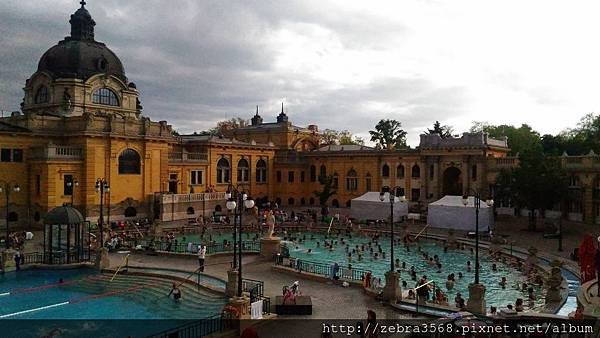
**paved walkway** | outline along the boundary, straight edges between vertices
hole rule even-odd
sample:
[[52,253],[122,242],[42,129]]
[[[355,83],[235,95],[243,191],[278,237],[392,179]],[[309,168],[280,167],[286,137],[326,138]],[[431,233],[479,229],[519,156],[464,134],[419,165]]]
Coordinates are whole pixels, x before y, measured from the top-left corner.
[[[311,296],[313,304],[313,316],[307,317],[313,319],[346,319],[350,318],[359,319],[365,318],[368,309],[374,310],[381,319],[413,318],[411,314],[403,314],[381,303],[366,295],[358,288],[344,288],[340,286],[309,280],[300,279],[300,287],[302,294]],[[247,278],[265,281],[265,294],[274,302],[276,296],[281,295],[283,285],[291,285],[297,278],[285,273],[271,270],[272,263],[261,260],[256,256],[245,256],[243,260],[243,276]],[[131,254],[129,261],[129,265],[160,267],[179,269],[192,272],[199,266],[196,257],[151,256],[140,254]],[[223,279],[227,279],[227,271],[230,266],[231,258],[226,256],[212,258],[207,256],[205,273]],[[123,254],[110,253],[111,267],[117,267],[123,259]]]

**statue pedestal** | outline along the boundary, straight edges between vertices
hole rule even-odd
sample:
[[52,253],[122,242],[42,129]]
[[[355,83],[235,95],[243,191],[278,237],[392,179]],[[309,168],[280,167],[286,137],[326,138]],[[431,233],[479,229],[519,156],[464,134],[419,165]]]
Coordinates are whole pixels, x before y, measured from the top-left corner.
[[473,283],[468,286],[469,292],[469,297],[467,301],[466,307],[468,311],[474,314],[485,315],[486,313],[485,288],[484,284],[477,284]]
[[385,275],[385,279],[386,281],[385,286],[383,290],[383,299],[393,304],[397,303],[402,298],[401,289],[399,282],[399,273],[387,271]]
[[266,237],[260,239],[260,245],[261,243],[260,252],[260,256],[263,258],[271,259],[272,258],[279,252],[280,248],[281,239],[278,237]]
[[95,264],[96,268],[99,270],[108,269],[110,266],[110,261],[108,257],[108,249],[103,247],[97,253]]

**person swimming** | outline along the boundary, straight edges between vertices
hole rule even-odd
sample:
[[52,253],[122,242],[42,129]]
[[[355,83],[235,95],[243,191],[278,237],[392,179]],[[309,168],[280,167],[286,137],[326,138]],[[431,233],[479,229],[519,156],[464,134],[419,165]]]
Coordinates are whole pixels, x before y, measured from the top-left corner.
[[172,293],[174,300],[179,301],[177,300],[181,299],[182,294],[181,291],[178,286],[174,283],[172,284],[172,288],[169,294],[167,295],[170,297]]
[[503,290],[506,287],[507,281],[506,277],[503,276],[501,279],[500,283],[499,284],[502,288]]
[[466,265],[467,263],[467,272],[470,272],[471,270],[471,262],[469,261],[467,261]]
[[497,271],[497,267],[495,263],[493,264],[492,265],[492,271]]

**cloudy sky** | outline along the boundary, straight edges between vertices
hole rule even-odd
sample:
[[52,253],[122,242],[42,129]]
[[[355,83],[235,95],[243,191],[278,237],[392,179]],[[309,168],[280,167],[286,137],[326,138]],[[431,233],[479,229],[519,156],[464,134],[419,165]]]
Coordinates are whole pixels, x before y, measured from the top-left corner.
[[[543,133],[556,133],[575,124],[586,113],[600,111],[600,94],[599,1],[510,0],[498,1],[456,1],[274,0],[270,1],[174,0],[89,0],[87,7],[96,21],[96,39],[106,43],[122,60],[129,79],[137,84],[146,115],[156,120],[166,119],[182,132],[208,129],[220,120],[237,116],[250,118],[257,104],[265,121],[275,119],[283,100],[290,120],[299,125],[318,124],[320,128],[347,129],[364,137],[380,118],[399,119],[407,131],[410,145],[418,144],[418,135],[436,120],[452,125],[460,132],[467,130],[473,121],[520,124],[527,123]],[[42,53],[69,33],[68,17],[80,6],[76,0],[1,0],[0,5],[0,109],[16,111],[21,101],[24,82],[35,70]]]

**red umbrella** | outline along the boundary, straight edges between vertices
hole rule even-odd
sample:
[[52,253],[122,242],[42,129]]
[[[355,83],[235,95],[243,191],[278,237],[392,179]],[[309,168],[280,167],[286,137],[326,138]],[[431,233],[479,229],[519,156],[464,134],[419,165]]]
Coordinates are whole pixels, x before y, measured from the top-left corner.
[[580,245],[578,254],[581,274],[581,284],[596,278],[596,264],[595,259],[597,250],[594,244],[594,238],[590,234],[586,234],[583,239]]

